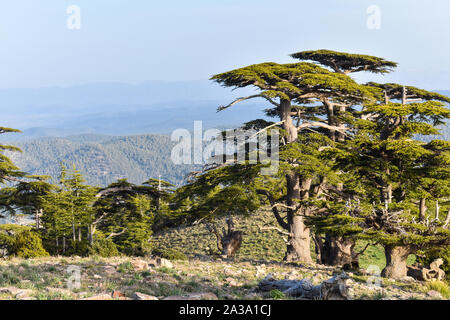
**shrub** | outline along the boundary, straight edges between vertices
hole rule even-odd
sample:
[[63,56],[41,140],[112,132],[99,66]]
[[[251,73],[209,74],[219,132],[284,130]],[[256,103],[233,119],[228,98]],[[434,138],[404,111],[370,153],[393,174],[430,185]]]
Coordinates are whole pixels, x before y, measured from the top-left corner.
[[272,299],[277,300],[285,299],[285,294],[279,290],[275,289],[270,291],[270,295]]
[[103,257],[110,257],[119,256],[120,254],[115,243],[110,239],[99,239],[95,240],[92,246],[89,250],[89,255],[97,255]]
[[16,256],[23,258],[29,258],[42,257],[49,256],[49,254],[44,248],[42,244],[42,240],[38,234],[31,230],[28,230],[15,234],[13,243],[11,247],[11,253]]
[[158,248],[153,250],[152,254],[156,256],[170,260],[188,260],[187,256],[183,253],[175,249],[169,248],[164,249],[160,248]]

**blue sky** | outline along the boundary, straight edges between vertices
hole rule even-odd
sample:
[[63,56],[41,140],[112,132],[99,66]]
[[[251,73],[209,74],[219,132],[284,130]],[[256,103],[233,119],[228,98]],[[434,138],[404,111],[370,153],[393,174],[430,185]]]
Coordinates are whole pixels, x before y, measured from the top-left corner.
[[[401,63],[396,73],[385,77],[364,77],[359,80],[393,81],[405,83],[429,89],[450,89],[450,60],[447,55],[450,50],[450,0],[423,1],[419,0],[335,0],[313,1],[287,0],[189,0],[154,1],[150,0],[16,0],[0,2],[0,88],[28,88],[54,86],[66,86],[102,82],[138,83],[151,80],[206,80],[213,74],[233,68],[266,61],[289,62],[288,54],[298,51],[323,48],[376,55]],[[81,30],[70,30],[66,27],[67,9],[72,4],[81,8]],[[367,28],[367,7],[377,4],[381,13],[381,28],[376,30]]]

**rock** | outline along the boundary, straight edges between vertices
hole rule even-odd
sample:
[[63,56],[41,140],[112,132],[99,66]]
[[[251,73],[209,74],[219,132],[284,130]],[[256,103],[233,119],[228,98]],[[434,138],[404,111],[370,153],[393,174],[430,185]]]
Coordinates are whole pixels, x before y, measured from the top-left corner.
[[210,292],[205,292],[207,293],[192,293],[187,296],[170,296],[163,299],[164,300],[218,300],[218,298],[215,294]]
[[0,288],[0,293],[7,294],[16,295],[19,291],[23,290],[22,289],[14,287],[6,287],[4,288]]
[[30,298],[31,301],[33,299],[30,297],[28,297],[32,294],[33,290],[29,289],[23,289],[15,287],[3,287],[5,288],[0,288],[0,293],[4,294],[8,294],[12,295],[16,298],[18,299],[22,299],[29,300],[24,298]]
[[15,294],[15,298],[22,300],[27,300],[31,298],[30,295],[31,295],[33,291],[29,289],[22,289]]
[[135,260],[131,262],[133,267],[135,271],[144,271],[148,270],[148,266],[149,267],[147,262],[143,260]]
[[112,296],[108,294],[101,294],[97,295],[86,298],[80,299],[83,300],[112,300]]
[[135,292],[132,297],[135,300],[160,300],[156,297],[151,295],[144,294],[139,292]]
[[431,290],[427,292],[427,295],[431,297],[436,298],[442,299],[442,296],[440,292],[433,290]]
[[238,282],[234,279],[230,277],[228,278],[225,279],[225,280],[228,284],[230,286],[239,286]]
[[160,267],[165,267],[171,269],[173,268],[173,264],[168,260],[163,258],[157,258],[156,261],[156,265]]
[[104,272],[110,275],[116,273],[116,268],[112,266],[105,266],[104,268]]

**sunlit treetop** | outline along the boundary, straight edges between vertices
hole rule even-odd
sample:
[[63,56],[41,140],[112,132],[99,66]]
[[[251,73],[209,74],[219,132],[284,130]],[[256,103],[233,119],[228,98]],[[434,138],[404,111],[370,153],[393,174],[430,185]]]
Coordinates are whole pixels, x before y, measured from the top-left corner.
[[261,92],[252,96],[238,99],[226,107],[220,107],[219,111],[224,109],[244,100],[259,97],[269,100],[273,104],[277,104],[272,100],[276,98],[290,100],[296,100],[301,103],[306,103],[311,99],[319,99],[327,97],[333,97],[337,99],[355,99],[360,102],[364,96],[373,96],[373,87],[360,85],[347,75],[333,72],[316,64],[307,62],[284,64],[280,64],[270,62],[266,63],[256,64],[215,75],[210,79],[226,87],[240,88],[250,86],[258,88]]
[[400,84],[392,83],[381,84],[373,82],[370,82],[366,85],[381,89],[386,92],[386,94],[390,99],[401,100],[403,96],[403,88],[406,88],[406,93],[408,100],[425,100],[429,101],[434,100],[445,102],[450,102],[450,97],[434,92],[418,88],[411,86],[404,86]]
[[307,60],[316,62],[324,66],[326,66],[332,69],[336,72],[346,74],[364,71],[375,73],[390,73],[397,65],[397,63],[373,56],[368,55],[344,53],[345,52],[338,52],[330,50],[314,50],[312,51],[304,51],[292,54],[291,57],[301,60]]

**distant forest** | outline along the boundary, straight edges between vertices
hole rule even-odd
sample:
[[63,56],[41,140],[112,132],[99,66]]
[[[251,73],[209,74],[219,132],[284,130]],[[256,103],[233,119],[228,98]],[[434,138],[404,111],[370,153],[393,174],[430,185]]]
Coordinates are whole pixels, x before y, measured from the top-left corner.
[[14,152],[9,155],[21,169],[32,174],[48,175],[57,178],[60,173],[60,165],[62,161],[69,165],[74,164],[86,178],[89,185],[105,186],[122,178],[127,178],[130,182],[138,184],[152,177],[159,177],[176,185],[182,185],[193,167],[188,165],[174,165],[169,157],[174,143],[170,141],[170,137],[161,135],[111,136],[88,134],[61,138],[44,138],[15,143],[22,149],[22,153]]

